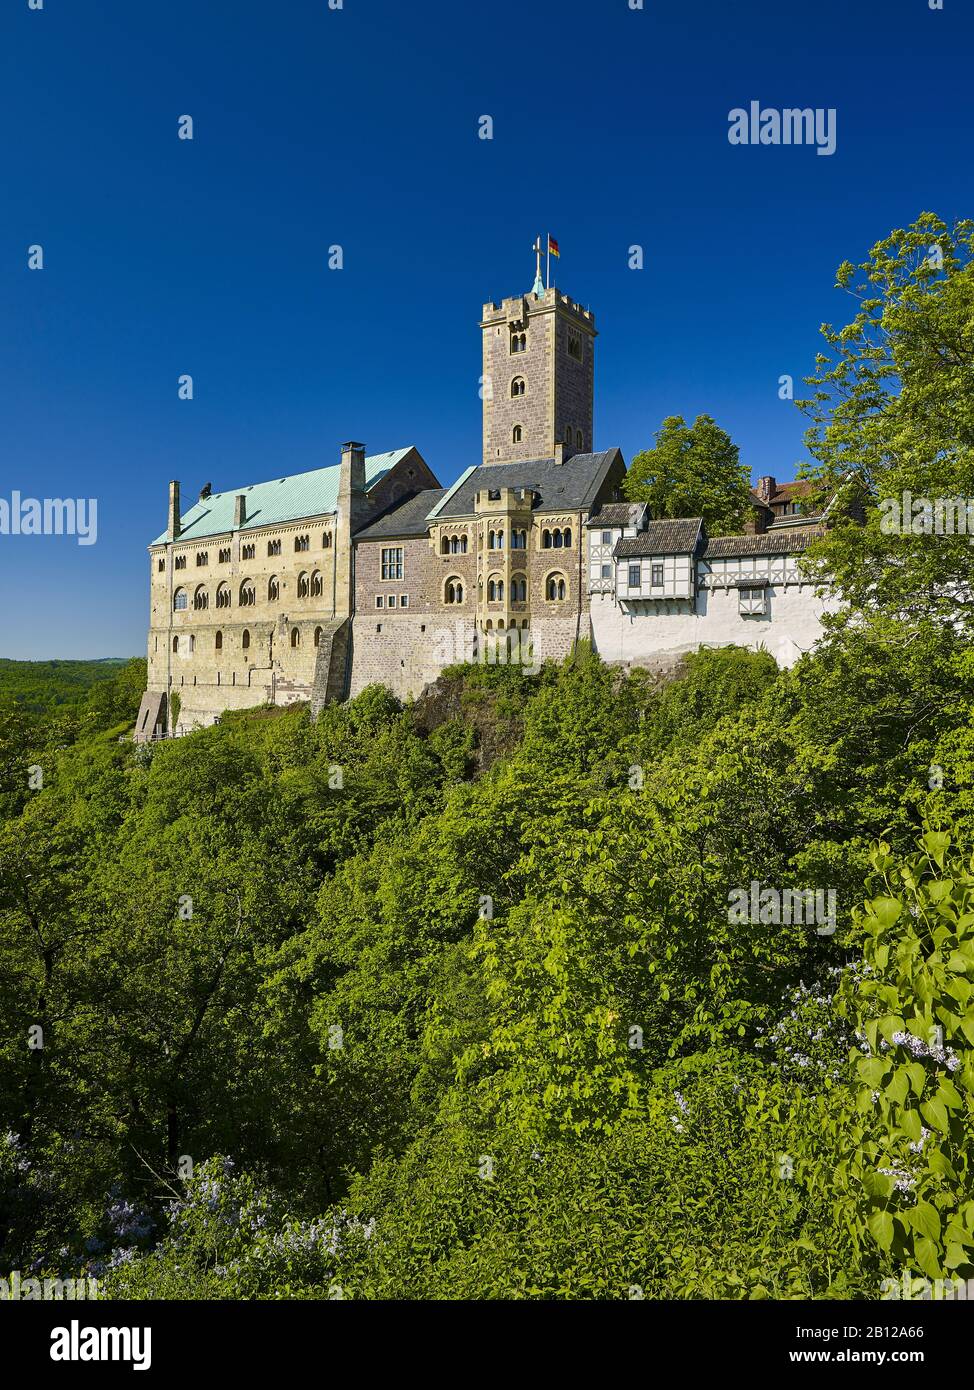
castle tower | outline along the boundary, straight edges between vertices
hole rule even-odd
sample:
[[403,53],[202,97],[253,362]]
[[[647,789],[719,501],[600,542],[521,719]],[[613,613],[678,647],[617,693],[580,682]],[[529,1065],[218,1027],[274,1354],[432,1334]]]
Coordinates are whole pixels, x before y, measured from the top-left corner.
[[593,450],[594,352],[596,333],[593,314],[554,287],[544,289],[539,278],[532,293],[484,305],[481,325],[483,344],[483,464],[494,464],[553,457],[557,443],[564,444],[564,457]]

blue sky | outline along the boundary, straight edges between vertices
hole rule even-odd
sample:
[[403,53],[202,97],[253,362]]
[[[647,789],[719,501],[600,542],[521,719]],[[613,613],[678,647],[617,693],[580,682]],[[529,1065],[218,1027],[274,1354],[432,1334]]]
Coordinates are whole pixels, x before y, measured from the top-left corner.
[[[480,456],[480,305],[531,287],[533,237],[550,230],[562,246],[558,285],[595,311],[597,324],[596,446],[646,447],[665,415],[711,413],[732,435],[753,472],[790,479],[803,455],[801,414],[778,396],[778,377],[810,371],[822,320],[845,321],[852,306],[833,286],[835,267],[927,209],[949,219],[972,214],[970,81],[974,23],[967,0],[854,0],[650,0],[637,12],[624,0],[345,1],[340,11],[319,0],[89,0],[5,0],[0,21],[3,213],[0,217],[0,495],[98,498],[98,543],[85,547],[67,537],[0,537],[0,657],[76,657],[143,653],[149,576],[144,545],[164,527],[168,479],[178,477],[190,499],[205,480],[219,489],[337,461],[340,441],[357,437],[374,453],[415,442],[444,484]],[[729,110],[749,104],[836,108],[837,150],[828,158],[807,147],[733,147],[727,140]],[[44,246],[44,270],[27,270],[27,246]],[[180,374],[194,376],[194,401],[176,398]],[[629,245],[645,247],[645,270],[628,269]],[[344,247],[345,269],[328,271],[328,246]],[[193,142],[176,138],[181,115],[194,117]],[[477,139],[481,115],[494,117],[494,140]]]

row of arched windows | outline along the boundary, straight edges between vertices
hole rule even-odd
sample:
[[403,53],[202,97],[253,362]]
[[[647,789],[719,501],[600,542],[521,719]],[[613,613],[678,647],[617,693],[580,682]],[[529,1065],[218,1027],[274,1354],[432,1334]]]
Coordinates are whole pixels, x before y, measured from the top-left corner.
[[[323,594],[323,578],[320,571],[315,570],[309,573],[303,572],[298,576],[297,591],[298,598],[319,597]],[[253,579],[246,579],[240,584],[238,602],[240,607],[255,606],[257,599],[257,591]],[[229,609],[232,605],[232,593],[229,583],[221,582],[216,589],[215,606],[219,609]],[[195,612],[208,609],[209,595],[205,585],[199,585],[193,593],[192,599]],[[181,587],[175,590],[173,598],[173,611],[186,611],[189,606],[189,595],[187,590]],[[275,574],[267,580],[267,600],[275,603],[280,598],[280,580]]]
[[[556,572],[546,577],[545,584],[545,598],[550,601],[563,601],[567,595],[567,583],[564,575]],[[444,602],[449,605],[462,604],[464,600],[464,582],[457,576],[452,576],[445,581],[444,590]],[[528,593],[527,577],[520,574],[511,575],[509,600],[513,603],[527,603]],[[505,581],[500,576],[489,576],[487,583],[487,602],[503,602],[505,597]]]
[[[172,653],[191,654],[195,652],[197,639],[195,634],[177,634],[172,637]],[[301,633],[299,628],[293,627],[290,631],[290,646],[295,649],[301,645]],[[214,650],[221,653],[224,649],[224,636],[222,630],[217,630],[214,637]],[[248,651],[251,646],[251,632],[245,628],[241,634],[241,648]],[[314,647],[319,647],[323,629],[319,626],[314,629],[313,642]]]
[[541,542],[542,548],[567,548],[572,546],[572,532],[570,527],[562,528],[557,527],[551,530],[545,528],[542,533]]
[[468,538],[466,534],[450,536],[443,535],[441,542],[441,554],[445,555],[450,554],[466,554],[468,550]]

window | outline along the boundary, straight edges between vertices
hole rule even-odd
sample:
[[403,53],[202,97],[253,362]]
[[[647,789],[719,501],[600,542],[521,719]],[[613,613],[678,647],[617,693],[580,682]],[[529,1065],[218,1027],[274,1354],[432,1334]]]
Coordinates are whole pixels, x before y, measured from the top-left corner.
[[396,594],[390,594],[387,598],[387,606],[390,610],[396,608],[397,604]]
[[173,601],[173,607],[174,611],[183,611],[187,609],[188,605],[188,599],[187,592],[181,588],[177,588],[174,594]]
[[512,432],[512,443],[516,444],[522,442],[522,429],[521,425],[515,425]]
[[512,332],[511,337],[511,354],[521,352],[526,351],[526,334],[523,332]]
[[527,581],[525,576],[515,574],[511,580],[511,600],[516,603],[521,602],[526,602],[527,598]]
[[404,594],[400,596],[399,605],[401,609],[409,607],[409,598],[408,594]]
[[452,577],[446,581],[444,593],[445,604],[463,604],[463,585],[461,580],[457,577]]
[[384,606],[384,595],[376,595],[375,601],[375,605],[376,609],[382,609]]
[[296,553],[308,551],[310,547],[310,539],[308,535],[303,535],[295,538],[294,549]]
[[231,591],[228,584],[224,582],[218,586],[216,596],[216,608],[221,609],[229,609],[231,606]]
[[219,563],[229,563],[231,560],[231,551],[230,547],[220,548],[218,557]]
[[268,581],[268,600],[275,603],[279,598],[280,590],[278,576],[272,575]]
[[601,543],[604,545],[610,545],[612,542],[612,531],[603,531],[601,534]]
[[520,377],[515,377],[511,383],[510,393],[512,398],[522,397],[525,395],[526,385],[524,378]]
[[165,572],[165,560],[162,558],[160,558],[157,563],[158,572]]
[[381,579],[386,580],[403,580],[404,564],[403,560],[404,552],[402,547],[382,548],[381,555]]
[[743,616],[764,616],[767,611],[767,602],[766,589],[763,587],[739,588],[739,613]]
[[560,528],[555,528],[552,534],[552,544],[554,548],[562,548],[563,544],[563,535]]
[[332,547],[332,536],[331,532],[324,532],[322,543],[324,550]]
[[178,636],[174,636],[172,640],[172,649],[173,653],[178,654],[179,648],[179,640]]
[[582,361],[582,347],[580,335],[576,332],[570,331],[567,340],[567,349],[569,356],[578,361]]
[[309,578],[307,573],[302,571],[298,576],[297,589],[297,598],[308,598],[310,589]]
[[319,625],[314,631],[313,643],[316,648],[319,647],[322,635],[322,629]]
[[511,536],[511,545],[512,549],[526,550],[527,546],[527,533],[526,529],[513,529]]
[[612,575],[612,568],[611,564],[603,564],[601,567],[601,579],[611,579]]
[[253,580],[247,579],[240,586],[239,601],[240,607],[253,606],[256,601],[256,592]]
[[221,630],[217,630],[215,637],[215,651],[222,651],[223,645],[223,635]]
[[297,648],[300,644],[300,633],[298,628],[295,627],[291,629],[290,636],[290,644],[292,648]]
[[651,567],[651,587],[656,588],[662,587],[664,583],[664,568],[663,564],[653,564]]
[[572,428],[570,425],[566,427],[565,436],[565,442],[570,448],[572,444],[573,434]]
[[576,446],[580,451],[583,446],[583,435],[581,430],[576,430]]
[[641,586],[641,566],[638,564],[628,565],[628,587],[631,589],[639,589]]
[[502,579],[491,577],[488,582],[488,602],[502,602],[504,598],[504,583]]
[[197,567],[202,567],[208,565],[208,551],[203,551],[201,552],[197,552],[196,557],[196,563]]
[[254,543],[243,545],[241,549],[241,558],[244,560],[250,560],[255,558],[256,547]]
[[564,547],[571,547],[572,543],[572,532],[570,527],[566,527],[563,534]]
[[268,558],[281,555],[281,543],[280,539],[275,539],[268,542],[267,551]]
[[492,530],[488,532],[488,549],[495,550],[502,550],[504,547],[504,534],[503,530],[496,531]]
[[311,573],[310,588],[310,593],[312,597],[321,597],[323,586],[321,573],[316,570]]
[[547,577],[545,590],[546,598],[550,601],[561,601],[565,599],[567,590],[565,580],[563,576],[558,574],[554,574]]
[[208,609],[208,593],[204,585],[199,585],[194,594],[194,599],[193,606],[195,611],[202,611]]
[[177,570],[181,570],[186,568],[187,560],[187,556],[184,554],[175,556],[174,568]]
[[241,643],[243,650],[248,650],[250,646],[250,635],[249,631],[245,629],[242,634]]
[[376,632],[381,634],[382,630],[382,624],[380,623],[376,625]]
[[551,532],[546,528],[542,533],[542,538],[541,540],[542,548],[551,548],[552,544],[552,539]]

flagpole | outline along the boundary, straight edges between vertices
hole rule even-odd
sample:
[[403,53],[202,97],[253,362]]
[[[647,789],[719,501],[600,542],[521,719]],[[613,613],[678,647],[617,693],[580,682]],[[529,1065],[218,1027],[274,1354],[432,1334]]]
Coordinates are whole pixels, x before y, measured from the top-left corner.
[[550,289],[550,251],[551,243],[550,232],[547,235],[547,250],[546,273],[546,289]]

